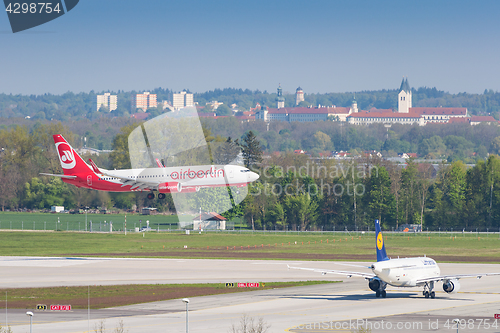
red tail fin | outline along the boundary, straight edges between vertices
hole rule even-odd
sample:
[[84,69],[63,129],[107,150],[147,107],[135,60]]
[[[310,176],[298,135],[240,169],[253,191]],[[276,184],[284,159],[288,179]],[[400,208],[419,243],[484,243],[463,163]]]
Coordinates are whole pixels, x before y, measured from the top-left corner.
[[83,173],[88,173],[93,171],[91,169],[69,144],[62,135],[56,133],[53,137],[56,148],[64,175],[71,175]]

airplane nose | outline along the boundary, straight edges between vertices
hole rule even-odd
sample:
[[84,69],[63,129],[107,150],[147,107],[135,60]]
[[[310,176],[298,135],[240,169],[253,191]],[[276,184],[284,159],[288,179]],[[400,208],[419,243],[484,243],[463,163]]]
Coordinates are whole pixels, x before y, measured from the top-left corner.
[[259,177],[259,175],[258,174],[254,172],[250,172],[249,177],[249,182],[251,182],[256,181]]

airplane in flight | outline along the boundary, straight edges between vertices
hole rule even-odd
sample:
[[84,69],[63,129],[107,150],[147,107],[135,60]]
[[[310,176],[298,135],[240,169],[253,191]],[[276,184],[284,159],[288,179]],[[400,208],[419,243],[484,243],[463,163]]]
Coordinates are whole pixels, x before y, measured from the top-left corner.
[[100,168],[89,158],[90,165],[86,163],[65,139],[61,134],[55,134],[53,138],[63,171],[63,175],[43,173],[43,175],[59,177],[65,182],[79,187],[112,192],[149,191],[147,198],[152,200],[155,196],[154,191],[159,191],[158,198],[164,199],[167,193],[181,193],[198,192],[201,188],[212,187],[226,187],[230,186],[243,187],[258,179],[259,175],[245,167],[234,165],[204,165],[196,166],[164,167],[157,158],[157,168],[126,169],[118,170],[108,170]]
[[466,274],[450,275],[440,275],[440,269],[435,260],[429,257],[425,257],[402,258],[392,259],[387,256],[384,242],[380,226],[379,220],[375,220],[375,228],[377,261],[367,268],[371,268],[373,273],[354,272],[337,270],[330,270],[300,267],[287,267],[293,269],[307,270],[321,273],[325,275],[328,273],[341,275],[362,277],[369,281],[368,284],[369,288],[376,293],[376,297],[386,297],[386,290],[387,285],[398,287],[410,287],[423,286],[423,296],[426,298],[435,298],[434,286],[436,282],[442,281],[443,290],[447,293],[457,293],[460,288],[459,279],[475,277],[479,279],[483,276],[500,275],[500,273]]

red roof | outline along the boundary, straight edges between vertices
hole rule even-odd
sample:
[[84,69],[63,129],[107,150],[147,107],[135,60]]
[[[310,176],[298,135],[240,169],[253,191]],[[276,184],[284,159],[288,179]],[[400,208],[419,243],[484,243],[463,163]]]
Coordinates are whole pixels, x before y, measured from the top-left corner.
[[494,117],[490,116],[471,116],[470,121],[473,122],[497,122],[497,121]]
[[347,117],[358,118],[420,118],[420,114],[414,112],[404,113],[393,112],[393,110],[392,109],[386,110],[382,109],[380,110],[376,109],[376,110],[371,109],[374,111],[363,111],[351,114]]
[[131,118],[134,118],[138,120],[145,120],[149,117],[150,113],[136,113],[131,115]]
[[467,112],[467,108],[456,108],[436,107],[414,107],[410,108],[410,113],[413,112],[418,113],[422,115],[461,115],[465,116]]
[[316,108],[302,107],[294,107],[292,108],[278,108],[280,109],[273,108],[269,108],[267,112],[274,114],[348,114],[351,108],[347,107],[323,107],[319,108],[315,107]]
[[470,121],[470,118],[468,117],[451,117],[448,122],[449,123],[467,123],[467,125]]

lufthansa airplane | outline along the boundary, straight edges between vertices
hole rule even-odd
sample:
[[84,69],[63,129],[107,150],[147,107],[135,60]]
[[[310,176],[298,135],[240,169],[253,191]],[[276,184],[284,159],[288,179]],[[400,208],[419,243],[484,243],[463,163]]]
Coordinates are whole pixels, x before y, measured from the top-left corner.
[[56,148],[64,175],[41,173],[45,175],[59,177],[65,182],[79,187],[112,192],[149,191],[147,199],[154,199],[154,191],[159,191],[158,198],[165,199],[165,193],[183,193],[196,192],[205,187],[214,187],[233,186],[242,187],[258,179],[259,175],[244,167],[235,165],[205,165],[197,166],[165,167],[157,160],[158,168],[152,168],[109,170],[98,168],[91,159],[88,165],[61,135],[53,135]]
[[392,259],[387,256],[379,221],[375,219],[375,227],[377,262],[373,263],[370,267],[373,273],[354,272],[337,270],[330,270],[288,266],[288,268],[306,270],[322,273],[324,275],[328,273],[344,275],[349,277],[353,276],[362,277],[369,281],[368,285],[370,289],[376,293],[376,297],[386,297],[386,290],[387,285],[398,287],[409,287],[424,286],[423,295],[427,298],[435,298],[434,286],[436,282],[442,281],[443,290],[447,293],[455,293],[459,291],[460,287],[459,279],[475,277],[479,279],[483,276],[496,275],[500,275],[500,273],[466,274],[450,275],[440,275],[440,270],[435,260],[428,257],[421,257]]

